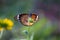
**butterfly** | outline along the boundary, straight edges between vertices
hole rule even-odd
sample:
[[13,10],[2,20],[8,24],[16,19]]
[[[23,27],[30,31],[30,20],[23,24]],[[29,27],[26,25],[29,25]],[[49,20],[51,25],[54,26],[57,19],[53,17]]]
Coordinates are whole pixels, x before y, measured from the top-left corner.
[[38,15],[34,14],[30,14],[22,13],[24,14],[19,14],[14,17],[15,19],[16,20],[20,22],[24,25],[26,26],[30,26],[34,24],[38,19]]

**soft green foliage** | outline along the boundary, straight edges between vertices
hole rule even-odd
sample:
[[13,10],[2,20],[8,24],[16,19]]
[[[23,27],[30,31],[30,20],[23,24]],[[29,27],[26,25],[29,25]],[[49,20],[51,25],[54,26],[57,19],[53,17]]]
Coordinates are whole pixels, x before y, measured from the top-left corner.
[[[3,37],[2,37],[2,40],[5,40],[6,39],[7,40],[10,37],[10,35],[12,35],[13,34],[13,36],[12,39],[14,39],[14,36],[16,40],[17,38],[20,38],[24,36],[25,38],[30,39],[31,36],[33,32],[35,34],[33,35],[33,40],[56,40],[56,36],[53,37],[51,37],[52,32],[56,29],[56,25],[54,26],[52,25],[51,21],[49,22],[47,18],[44,17],[40,19],[35,23],[32,26],[25,26],[21,24],[20,22],[14,20],[14,16],[16,16],[17,14],[22,14],[22,13],[30,13],[34,5],[33,1],[34,2],[34,0],[11,0],[12,1],[12,5],[10,4],[10,6],[2,6],[2,7],[0,7],[0,18],[9,18],[9,19],[12,19],[14,21],[14,26],[11,32],[9,33],[9,32],[4,33]],[[28,33],[27,35],[22,31],[27,30]],[[20,36],[22,34],[23,36]],[[60,38],[57,38],[57,39],[60,39]],[[8,35],[8,36],[5,35]],[[9,5],[9,4],[8,5]],[[6,37],[5,37],[6,36]],[[9,36],[9,37],[8,36]]]

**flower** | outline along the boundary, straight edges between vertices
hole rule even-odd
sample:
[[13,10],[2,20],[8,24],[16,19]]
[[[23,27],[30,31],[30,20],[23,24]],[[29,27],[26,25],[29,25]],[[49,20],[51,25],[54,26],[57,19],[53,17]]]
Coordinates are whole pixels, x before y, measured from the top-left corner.
[[28,18],[28,25],[33,25],[34,21],[32,18]]
[[5,18],[6,19],[0,19],[0,31],[4,29],[5,30],[11,30],[13,26],[14,23],[9,19]]

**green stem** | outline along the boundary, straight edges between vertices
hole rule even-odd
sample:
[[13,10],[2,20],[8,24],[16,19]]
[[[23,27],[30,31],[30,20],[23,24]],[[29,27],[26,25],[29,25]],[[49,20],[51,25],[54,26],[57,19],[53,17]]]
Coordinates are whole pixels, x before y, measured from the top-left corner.
[[27,40],[30,40],[29,36],[27,34]]
[[1,40],[3,33],[4,30],[1,30],[0,37]]
[[32,32],[31,36],[30,33],[30,27],[28,27],[28,32],[29,32],[27,36],[27,40],[33,40],[34,32]]
[[30,38],[30,40],[33,40],[34,32],[32,32],[32,34]]
[[28,31],[27,40],[30,40],[30,27],[28,27]]

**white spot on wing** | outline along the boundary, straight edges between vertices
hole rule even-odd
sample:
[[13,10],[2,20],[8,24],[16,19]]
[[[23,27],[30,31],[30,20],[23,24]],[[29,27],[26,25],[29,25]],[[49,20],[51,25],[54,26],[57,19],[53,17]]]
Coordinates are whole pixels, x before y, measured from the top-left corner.
[[34,21],[35,23],[38,19],[38,16],[37,16],[35,21]]
[[17,20],[19,20],[19,15],[17,15]]

